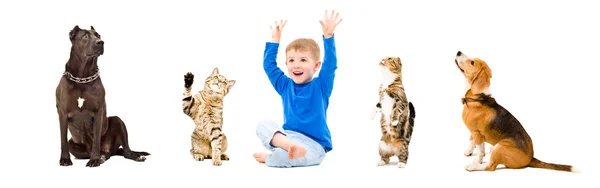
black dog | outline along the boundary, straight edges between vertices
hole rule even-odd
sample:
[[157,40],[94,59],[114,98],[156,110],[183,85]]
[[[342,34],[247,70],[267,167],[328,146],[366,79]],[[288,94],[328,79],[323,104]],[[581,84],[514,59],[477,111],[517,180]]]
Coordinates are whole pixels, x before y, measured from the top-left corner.
[[[72,45],[69,59],[65,67],[65,71],[56,89],[56,104],[60,125],[61,153],[60,166],[68,166],[72,165],[69,152],[79,159],[90,159],[85,166],[92,167],[97,167],[114,155],[121,155],[128,159],[136,161],[145,161],[145,157],[150,153],[132,151],[129,146],[126,127],[123,121],[117,116],[106,117],[105,91],[99,75],[99,71],[97,63],[98,57],[104,53],[104,43],[92,25],[90,30],[81,29],[76,25],[69,34]],[[67,143],[67,130],[69,130],[72,136]]]

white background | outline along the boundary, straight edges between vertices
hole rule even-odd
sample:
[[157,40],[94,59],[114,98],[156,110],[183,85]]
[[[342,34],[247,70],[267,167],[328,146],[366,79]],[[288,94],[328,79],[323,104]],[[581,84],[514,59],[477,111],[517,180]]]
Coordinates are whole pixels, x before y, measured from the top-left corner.
[[[335,186],[339,185],[382,186],[468,185],[498,187],[512,185],[582,185],[591,177],[598,177],[597,149],[598,111],[597,73],[599,34],[597,5],[575,1],[550,2],[414,1],[255,1],[164,1],[160,2],[134,1],[3,1],[0,5],[0,71],[1,91],[0,166],[3,184],[103,187],[118,185],[197,187],[235,185],[279,187]],[[278,61],[282,68],[285,45],[297,37],[313,38],[322,46],[320,20],[329,9],[338,10],[344,20],[335,31],[339,67],[328,113],[334,148],[319,167],[284,169],[269,168],[255,162],[252,153],[264,150],[255,134],[255,124],[264,117],[282,123],[281,102],[263,71],[262,60],[265,42],[270,40],[269,25],[281,18],[289,20],[283,33]],[[86,160],[75,160],[72,167],[59,167],[60,148],[59,127],[55,104],[55,90],[69,56],[70,44],[67,33],[76,25],[87,29],[92,24],[105,40],[105,54],[98,59],[106,92],[108,115],[119,115],[126,123],[132,149],[151,153],[146,162],[140,163],[115,156],[98,168],[85,168]],[[453,63],[457,50],[487,61],[493,72],[491,91],[496,100],[517,117],[533,139],[536,157],[543,161],[574,165],[583,171],[579,174],[540,169],[500,170],[493,172],[466,172],[463,167],[474,158],[463,156],[469,134],[461,119],[464,78]],[[201,82],[216,65],[227,78],[238,80],[225,101],[225,133],[229,139],[230,160],[219,167],[211,166],[210,161],[196,162],[189,153],[193,122],[181,112],[184,73],[190,71],[196,74],[195,93],[201,86]],[[416,107],[416,123],[407,168],[399,169],[393,164],[383,167],[374,165],[379,159],[377,149],[380,132],[378,122],[367,119],[376,101],[378,83],[381,76],[376,62],[387,56],[400,56],[403,62],[404,81],[408,98]]]

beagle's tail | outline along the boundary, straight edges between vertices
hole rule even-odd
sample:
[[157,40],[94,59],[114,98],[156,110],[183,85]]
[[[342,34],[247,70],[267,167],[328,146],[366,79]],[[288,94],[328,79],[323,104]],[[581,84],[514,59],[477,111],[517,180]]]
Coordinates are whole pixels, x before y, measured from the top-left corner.
[[540,168],[547,169],[562,171],[579,173],[580,171],[576,168],[570,165],[564,165],[560,164],[548,163],[541,161],[535,158],[534,157],[528,165],[528,167]]

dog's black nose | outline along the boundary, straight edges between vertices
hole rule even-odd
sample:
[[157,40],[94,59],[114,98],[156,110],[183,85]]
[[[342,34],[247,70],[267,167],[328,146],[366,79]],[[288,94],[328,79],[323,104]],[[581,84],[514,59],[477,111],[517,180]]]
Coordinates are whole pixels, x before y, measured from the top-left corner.
[[101,46],[105,45],[103,44],[105,43],[101,40],[100,40],[96,42],[96,45]]
[[462,54],[461,50],[460,52],[459,50],[456,55],[457,56],[461,56]]

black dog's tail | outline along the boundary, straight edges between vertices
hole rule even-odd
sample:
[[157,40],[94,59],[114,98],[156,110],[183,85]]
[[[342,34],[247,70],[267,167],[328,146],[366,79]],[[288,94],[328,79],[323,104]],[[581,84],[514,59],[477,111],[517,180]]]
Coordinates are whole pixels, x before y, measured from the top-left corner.
[[[116,150],[113,154],[114,155],[118,155],[123,156],[127,158],[133,156],[137,154],[139,157],[139,155],[146,156],[151,155],[147,152],[145,152],[131,151],[129,148],[128,140],[127,135],[127,131],[125,127],[125,124],[120,117],[116,116],[108,116],[108,123],[111,128],[120,130],[121,132],[120,138],[121,140],[122,146]],[[126,153],[124,148],[127,148],[129,151],[127,152]]]
[[[123,148],[119,148],[114,154],[115,155],[124,156],[124,150]],[[146,152],[142,152],[132,151],[132,152],[140,155],[147,156],[151,155],[150,153]]]

